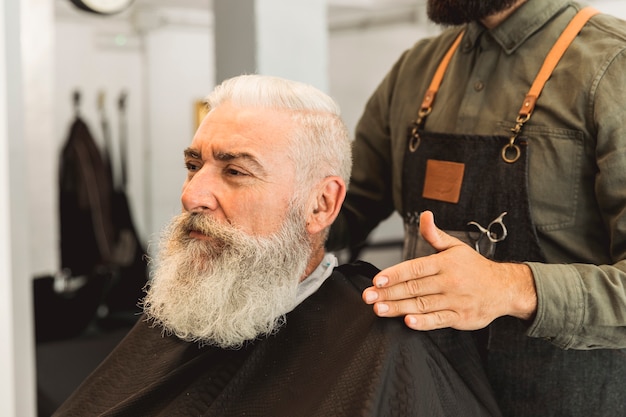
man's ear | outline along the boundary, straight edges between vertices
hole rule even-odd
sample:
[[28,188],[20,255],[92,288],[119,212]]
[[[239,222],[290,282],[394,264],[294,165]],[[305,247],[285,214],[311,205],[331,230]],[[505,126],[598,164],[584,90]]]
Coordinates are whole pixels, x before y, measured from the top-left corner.
[[345,183],[341,177],[335,176],[330,176],[324,178],[315,188],[314,194],[308,206],[306,227],[308,232],[313,235],[322,231],[331,225],[338,215],[346,195],[346,188]]

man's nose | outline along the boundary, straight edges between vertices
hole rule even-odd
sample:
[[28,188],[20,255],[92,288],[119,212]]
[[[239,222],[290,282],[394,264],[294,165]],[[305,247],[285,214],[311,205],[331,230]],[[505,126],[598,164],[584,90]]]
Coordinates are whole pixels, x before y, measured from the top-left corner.
[[188,212],[203,212],[217,209],[218,203],[215,193],[216,184],[209,171],[210,170],[201,169],[188,179],[184,183],[181,196],[181,200],[184,210]]

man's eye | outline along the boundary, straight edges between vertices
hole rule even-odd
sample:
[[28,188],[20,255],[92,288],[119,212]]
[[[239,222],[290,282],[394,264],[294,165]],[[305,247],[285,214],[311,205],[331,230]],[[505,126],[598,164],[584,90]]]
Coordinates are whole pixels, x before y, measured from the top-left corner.
[[196,172],[198,169],[199,171],[200,166],[197,164],[189,162],[186,162],[185,165],[186,169],[191,172]]
[[235,168],[226,168],[225,171],[226,174],[230,176],[245,176],[248,175],[244,172]]

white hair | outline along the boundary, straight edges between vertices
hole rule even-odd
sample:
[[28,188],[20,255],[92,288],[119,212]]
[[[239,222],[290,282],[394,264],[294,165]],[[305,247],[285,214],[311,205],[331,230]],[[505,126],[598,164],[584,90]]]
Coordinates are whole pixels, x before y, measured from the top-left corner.
[[346,127],[341,117],[339,106],[331,97],[311,85],[281,78],[254,74],[256,75],[243,75],[228,79],[218,85],[206,99],[210,111],[227,102],[239,107],[253,107],[266,108],[289,112],[297,127],[290,139],[293,145],[288,151],[297,168],[296,178],[303,192],[309,191],[309,187],[324,177],[337,175],[342,178],[347,186],[349,182],[352,162],[351,141]]
[[[286,321],[285,315],[297,305],[296,301],[298,285],[306,269],[312,250],[307,239],[302,218],[297,212],[290,211],[279,231],[269,236],[251,236],[229,224],[224,224],[206,214],[184,213],[174,218],[162,235],[159,256],[154,261],[152,277],[147,294],[143,301],[144,312],[153,325],[160,326],[166,334],[174,334],[183,340],[227,348],[239,348],[247,341],[276,332]],[[210,242],[189,237],[189,229],[195,229],[212,238]]]

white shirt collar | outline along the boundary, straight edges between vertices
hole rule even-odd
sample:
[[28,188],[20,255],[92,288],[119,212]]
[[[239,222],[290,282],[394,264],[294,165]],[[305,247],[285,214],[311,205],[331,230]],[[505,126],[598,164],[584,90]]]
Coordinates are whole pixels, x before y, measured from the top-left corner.
[[299,283],[297,291],[296,302],[294,308],[311,295],[316,292],[325,281],[331,274],[334,268],[338,265],[338,261],[335,255],[328,253],[326,253],[322,261],[314,271],[305,279]]

